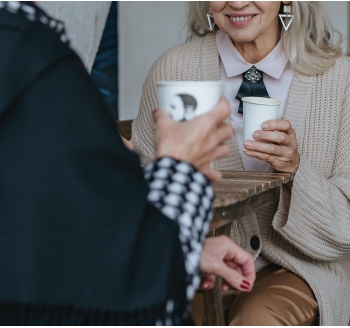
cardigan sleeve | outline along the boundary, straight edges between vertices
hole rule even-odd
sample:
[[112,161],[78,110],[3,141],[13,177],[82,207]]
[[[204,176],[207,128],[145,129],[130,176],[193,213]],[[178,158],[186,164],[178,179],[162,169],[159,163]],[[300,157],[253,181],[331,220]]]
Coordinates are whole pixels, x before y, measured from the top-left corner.
[[152,111],[158,108],[157,94],[155,82],[157,81],[157,77],[161,78],[161,70],[159,66],[161,66],[161,57],[152,67],[143,86],[143,90],[138,115],[134,120],[132,124],[132,132],[131,141],[134,147],[134,151],[139,155],[141,165],[145,166],[155,159],[155,147],[154,142],[155,126],[152,115]]
[[350,249],[350,151],[349,143],[350,137],[350,89],[348,84],[343,102],[342,112],[339,122],[337,142],[332,172],[328,179],[303,156],[301,156],[300,164],[295,177],[291,194],[287,187],[283,186],[278,209],[273,222],[274,229],[303,253],[315,259],[323,261],[335,261],[349,255]]

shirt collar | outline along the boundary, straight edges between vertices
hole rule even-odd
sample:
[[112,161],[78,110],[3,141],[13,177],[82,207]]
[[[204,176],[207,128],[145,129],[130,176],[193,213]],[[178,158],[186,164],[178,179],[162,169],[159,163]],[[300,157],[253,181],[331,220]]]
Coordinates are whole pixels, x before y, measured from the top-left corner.
[[[216,41],[221,60],[225,69],[227,76],[230,77],[239,75],[246,71],[253,66],[253,64],[246,62],[242,56],[235,47],[232,42],[230,38],[227,34],[220,30],[216,34]],[[259,62],[254,65],[258,69],[262,71],[270,76],[274,78],[279,79],[288,61],[283,51],[281,41],[279,41],[275,48],[264,58]]]

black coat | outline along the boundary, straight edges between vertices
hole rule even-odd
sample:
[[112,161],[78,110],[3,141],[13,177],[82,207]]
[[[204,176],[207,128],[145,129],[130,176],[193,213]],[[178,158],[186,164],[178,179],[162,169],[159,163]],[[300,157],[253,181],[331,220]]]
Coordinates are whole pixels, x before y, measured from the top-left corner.
[[[124,319],[109,320],[111,324],[126,323],[152,324],[153,317],[170,296],[180,301],[179,311],[185,308],[185,271],[176,222],[168,219],[146,201],[148,190],[137,156],[124,147],[112,117],[77,55],[59,40],[59,36],[39,22],[31,22],[24,17],[0,10],[0,303],[0,319],[6,317],[10,311],[29,309],[48,309],[52,312],[77,311],[84,317],[84,312],[122,314]],[[40,323],[65,324],[64,318],[44,321]],[[11,323],[15,316],[10,317],[1,323]],[[67,322],[84,324],[90,321],[67,321]],[[136,311],[130,319],[125,312]],[[37,322],[23,320],[22,324]]]

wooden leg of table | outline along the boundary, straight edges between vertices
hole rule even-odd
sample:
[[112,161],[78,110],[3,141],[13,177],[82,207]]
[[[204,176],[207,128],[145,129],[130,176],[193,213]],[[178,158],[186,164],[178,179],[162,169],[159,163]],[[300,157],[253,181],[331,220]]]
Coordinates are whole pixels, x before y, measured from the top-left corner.
[[[224,326],[225,324],[224,314],[222,300],[221,283],[222,279],[220,277],[216,277],[215,285],[213,289],[209,290],[203,290],[204,310],[203,325],[214,326]],[[231,227],[231,223],[230,223],[222,227],[208,234],[208,237],[220,235],[224,234],[230,236]]]
[[203,325],[214,326],[224,326],[225,324],[222,301],[221,286],[221,278],[217,276],[214,288],[210,290],[203,290],[204,308],[204,312]]

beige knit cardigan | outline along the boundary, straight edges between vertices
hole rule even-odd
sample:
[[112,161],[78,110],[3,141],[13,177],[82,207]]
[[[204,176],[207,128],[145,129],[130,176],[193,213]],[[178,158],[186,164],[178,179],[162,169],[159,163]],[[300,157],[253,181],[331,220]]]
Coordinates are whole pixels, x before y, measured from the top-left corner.
[[[284,118],[290,121],[296,132],[301,159],[291,193],[283,186],[277,203],[233,223],[231,235],[232,239],[256,257],[261,253],[265,258],[295,273],[305,279],[314,292],[319,305],[321,325],[347,325],[350,317],[350,133],[350,59],[342,56],[328,72],[310,77],[295,74],[290,90]],[[219,56],[214,33],[205,37],[171,48],[155,62],[145,82],[138,116],[133,123],[131,140],[144,165],[154,159],[154,125],[151,112],[158,107],[155,82],[161,80],[165,81],[180,80],[220,80]],[[227,170],[244,170],[235,139],[228,140],[231,150],[229,157],[214,162],[216,169]],[[254,252],[250,245],[250,239],[254,234],[260,238],[260,248]]]

